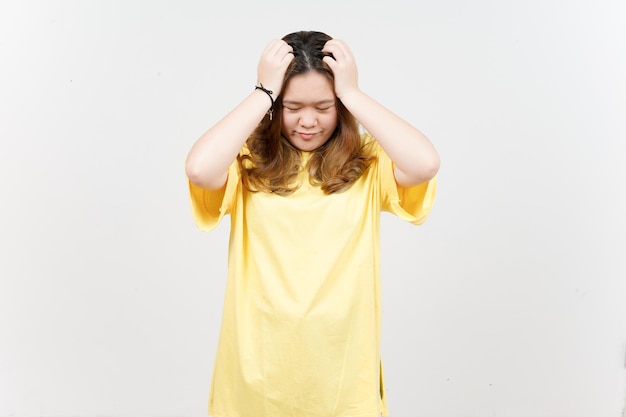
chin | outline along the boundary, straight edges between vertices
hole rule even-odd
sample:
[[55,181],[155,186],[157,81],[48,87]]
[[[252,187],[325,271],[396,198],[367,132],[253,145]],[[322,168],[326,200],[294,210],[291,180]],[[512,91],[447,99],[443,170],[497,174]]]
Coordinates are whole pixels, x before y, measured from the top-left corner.
[[304,151],[309,152],[314,150],[320,147],[322,145],[316,142],[315,143],[311,142],[306,142],[299,140],[289,140],[292,146],[301,151]]
[[301,151],[309,152],[315,150],[321,146],[320,144],[305,143],[303,144],[295,144],[294,146]]

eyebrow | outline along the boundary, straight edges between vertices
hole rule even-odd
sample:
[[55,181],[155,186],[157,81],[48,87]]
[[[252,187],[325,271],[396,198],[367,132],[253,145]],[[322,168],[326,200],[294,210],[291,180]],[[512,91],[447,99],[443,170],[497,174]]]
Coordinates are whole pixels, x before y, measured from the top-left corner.
[[[334,99],[326,99],[328,100],[323,100],[313,103],[315,105],[319,105],[332,104],[336,103]],[[300,105],[304,104],[303,102],[292,100],[283,100],[283,104],[296,105]]]

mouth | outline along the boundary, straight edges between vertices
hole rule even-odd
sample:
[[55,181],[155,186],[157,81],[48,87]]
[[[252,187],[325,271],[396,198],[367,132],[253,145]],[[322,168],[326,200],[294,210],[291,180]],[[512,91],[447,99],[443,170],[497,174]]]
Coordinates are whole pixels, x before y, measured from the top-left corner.
[[309,140],[316,136],[319,133],[301,132],[296,132],[297,135],[304,140]]

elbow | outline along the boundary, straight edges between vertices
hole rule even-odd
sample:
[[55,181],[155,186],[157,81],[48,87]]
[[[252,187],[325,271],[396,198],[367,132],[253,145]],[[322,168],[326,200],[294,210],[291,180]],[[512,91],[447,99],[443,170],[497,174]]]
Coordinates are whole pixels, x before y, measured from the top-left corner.
[[202,174],[200,168],[197,163],[188,158],[185,164],[185,173],[190,182],[194,184],[199,185],[198,183],[201,182]]
[[435,154],[431,159],[431,160],[426,163],[424,167],[424,171],[425,181],[428,181],[436,176],[439,171],[441,162],[438,154]]
[[439,156],[435,154],[434,156],[428,159],[415,162],[414,169],[405,171],[400,171],[396,165],[395,173],[396,182],[403,187],[410,187],[419,185],[429,181],[437,175],[440,167],[440,161]]
[[227,172],[220,176],[213,176],[207,171],[206,166],[200,164],[195,161],[188,159],[185,164],[185,173],[189,181],[193,184],[201,188],[211,190],[220,189],[225,184],[227,176]]
[[415,166],[416,170],[412,176],[411,181],[413,185],[417,185],[429,181],[435,177],[439,171],[440,167],[440,160],[439,155],[436,153],[429,158],[418,162],[417,161]]
[[437,174],[439,170],[439,163],[434,164],[422,167],[419,173],[410,181],[413,185],[417,185],[425,183],[433,179]]

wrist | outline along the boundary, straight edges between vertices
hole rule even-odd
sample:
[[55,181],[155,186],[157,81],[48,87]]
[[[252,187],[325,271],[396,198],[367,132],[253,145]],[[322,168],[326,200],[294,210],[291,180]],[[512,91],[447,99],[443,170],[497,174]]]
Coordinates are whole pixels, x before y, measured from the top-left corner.
[[267,112],[269,116],[270,120],[272,120],[275,104],[274,93],[272,90],[265,88],[260,82],[259,84],[255,86],[255,91],[258,91],[268,96],[268,97],[270,101],[270,106]]
[[342,102],[352,100],[354,96],[355,97],[359,97],[358,96],[363,93],[357,88],[353,88],[355,89],[348,90],[344,92],[338,93],[336,94],[337,96]]

